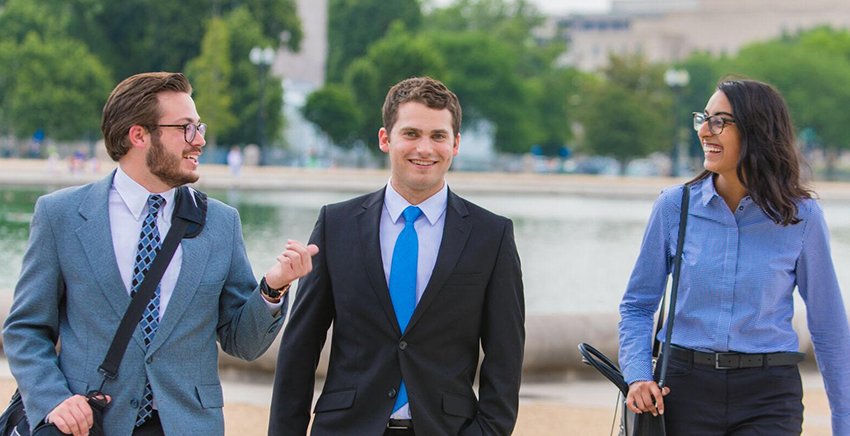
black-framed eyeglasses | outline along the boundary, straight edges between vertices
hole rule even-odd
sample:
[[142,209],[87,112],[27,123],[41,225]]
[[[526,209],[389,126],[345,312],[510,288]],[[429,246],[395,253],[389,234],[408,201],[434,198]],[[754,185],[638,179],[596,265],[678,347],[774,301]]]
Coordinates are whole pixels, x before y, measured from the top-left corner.
[[724,112],[709,116],[707,114],[700,112],[693,112],[693,124],[694,130],[699,131],[702,125],[707,122],[710,132],[715,135],[720,135],[727,124],[733,124],[735,123],[734,119],[723,117],[722,114],[731,115]]
[[182,128],[184,132],[184,140],[188,143],[192,143],[196,137],[198,133],[203,137],[204,137],[207,130],[207,123],[192,124],[194,123],[186,123],[184,124],[160,124],[154,125],[160,127],[167,127]]

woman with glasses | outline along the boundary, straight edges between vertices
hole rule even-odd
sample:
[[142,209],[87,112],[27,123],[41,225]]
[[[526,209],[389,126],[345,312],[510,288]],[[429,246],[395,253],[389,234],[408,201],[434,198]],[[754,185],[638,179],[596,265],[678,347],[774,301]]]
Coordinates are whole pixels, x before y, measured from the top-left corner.
[[[780,94],[769,85],[751,80],[722,80],[702,113],[694,113],[694,125],[703,146],[705,171],[687,184],[665,189],[654,205],[636,264],[620,307],[620,362],[626,382],[631,386],[626,401],[634,413],[664,414],[669,435],[775,435],[801,435],[803,414],[802,387],[797,364],[804,359],[792,324],[794,287],[807,305],[808,324],[831,407],[833,435],[850,435],[850,329],[830,253],[829,238],[821,207],[801,180],[801,164],[788,109]],[[652,349],[653,316],[663,295],[676,251],[682,189],[690,189],[690,202],[666,387],[662,393],[653,378]]]

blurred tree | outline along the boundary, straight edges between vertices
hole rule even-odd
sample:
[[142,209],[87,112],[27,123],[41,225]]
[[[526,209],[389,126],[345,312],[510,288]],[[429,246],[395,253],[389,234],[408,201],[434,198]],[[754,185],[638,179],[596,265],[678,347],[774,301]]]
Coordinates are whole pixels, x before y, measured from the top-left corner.
[[353,62],[346,71],[345,83],[352,91],[356,99],[361,122],[356,137],[364,143],[372,152],[378,153],[377,140],[378,131],[383,124],[381,109],[387,93],[392,86],[403,79],[415,76],[430,76],[439,79],[446,75],[446,61],[429,39],[415,37],[407,32],[401,22],[396,22],[385,37],[370,47],[366,56]]
[[582,92],[581,83],[585,80],[583,74],[572,68],[554,68],[534,80],[534,95],[533,100],[537,102],[534,116],[539,124],[540,134],[539,143],[543,155],[550,156],[557,156],[561,148],[567,146],[574,138],[571,124],[577,118],[578,108]]
[[230,93],[230,83],[233,72],[231,61],[230,34],[226,22],[221,17],[214,17],[208,20],[206,34],[202,42],[200,56],[192,60],[187,64],[186,73],[193,85],[193,97],[202,118],[210,127],[207,136],[208,147],[214,148],[217,143],[218,132],[229,133],[237,126],[238,120],[232,111],[232,99]]
[[533,91],[533,87],[521,78],[514,67],[518,56],[514,46],[504,42],[494,36],[479,32],[424,33],[417,39],[432,42],[436,50],[445,59],[446,71],[444,81],[449,88],[457,94],[464,111],[464,122],[467,127],[480,120],[489,120],[496,127],[494,147],[497,151],[512,153],[527,153],[531,146],[543,139],[538,123]]
[[143,71],[182,71],[187,61],[198,55],[204,33],[204,23],[206,19],[241,8],[245,9],[259,25],[260,31],[276,48],[280,45],[282,32],[287,32],[289,36],[288,44],[294,49],[298,48],[303,35],[297,15],[295,0],[185,0],[178,2],[167,2],[159,0],[29,0],[48,5],[52,13],[65,10],[74,18],[70,27],[70,35],[86,43],[95,54],[106,64],[111,67],[120,80]]
[[327,78],[328,82],[341,82],[350,64],[356,59],[366,55],[369,47],[372,43],[384,37],[393,21],[401,21],[405,28],[413,32],[419,28],[422,18],[419,2],[415,0],[331,0],[329,4]]
[[[229,94],[236,119],[235,124],[225,118],[211,127],[221,142],[228,144],[258,142],[257,114],[261,104],[267,114],[265,126],[267,139],[279,139],[283,124],[282,103],[282,83],[269,76],[262,103],[259,102],[260,76],[248,59],[249,50],[256,45],[275,48],[280,47],[282,34],[290,48],[297,49],[303,36],[295,9],[295,0],[187,0],[180,2],[165,2],[157,0],[8,0],[0,13],[0,41],[22,41],[28,33],[34,32],[47,42],[60,40],[79,41],[92,53],[85,59],[95,59],[97,67],[112,72],[115,80],[121,80],[133,74],[146,71],[184,71],[189,60],[199,56],[204,29],[203,25],[208,19],[222,14],[229,34],[229,54],[214,53],[220,49],[213,42],[204,50],[206,59],[195,63],[193,72],[202,82],[201,73],[209,65],[197,63],[212,62],[220,69],[205,72],[212,79],[223,72],[224,63],[230,63],[232,70],[228,89],[219,84],[219,99],[199,95],[217,113]],[[199,89],[209,89],[212,82],[200,83]],[[79,64],[82,58],[69,57],[69,62]],[[201,114],[206,109],[199,103]],[[89,67],[81,66],[83,72]]]
[[44,38],[35,32],[30,32],[20,43],[11,38],[0,41],[0,87],[0,131],[22,138],[30,136],[39,129],[43,129],[47,136],[62,140],[76,139],[88,133],[93,136],[99,130],[102,107],[112,87],[112,80],[106,68],[88,50],[81,42],[68,38],[52,37]]
[[513,46],[516,61],[512,68],[523,77],[531,77],[539,75],[548,70],[555,58],[566,50],[566,46],[559,40],[545,41],[534,37],[534,30],[543,23],[544,17],[533,4],[526,0],[459,0],[445,7],[433,10],[428,16],[423,27],[433,33],[475,33],[486,34],[502,42]]
[[327,85],[313,93],[308,97],[303,109],[304,118],[320,127],[336,145],[349,148],[357,142],[355,136],[356,132],[361,128],[360,114],[354,94],[349,87],[339,84],[327,84]]
[[690,80],[688,85],[681,90],[680,98],[675,115],[675,127],[689,129],[689,155],[694,156],[702,156],[703,152],[699,138],[692,129],[692,113],[696,111],[702,111],[708,101],[715,91],[720,77],[724,74],[724,65],[729,63],[728,57],[716,58],[705,52],[696,52],[674,67],[688,70]]
[[839,44],[827,44],[822,48],[807,42],[807,37],[822,38],[823,34],[785,40],[776,40],[748,45],[741,50],[731,64],[735,72],[772,84],[782,93],[790,108],[796,127],[813,129],[827,153],[827,179],[834,179],[839,149],[850,149],[850,132],[845,128],[846,116],[843,109],[850,107],[850,61],[846,56],[837,56],[833,48]]
[[604,71],[602,79],[588,82],[584,87],[586,92],[581,118],[585,133],[584,150],[594,154],[613,157],[621,161],[623,171],[630,160],[657,151],[670,151],[672,147],[672,119],[670,91],[663,82],[664,65],[648,65],[642,58],[636,57],[623,58],[612,56],[610,66]]
[[[219,131],[217,139],[223,145],[255,143],[259,144],[260,140],[258,120],[261,103],[266,112],[264,127],[267,145],[282,145],[281,138],[284,121],[282,110],[283,104],[283,90],[281,80],[268,74],[268,69],[262,72],[249,61],[249,51],[255,46],[274,47],[275,42],[264,35],[261,27],[246,7],[240,7],[229,12],[223,17],[230,37],[230,57],[229,62],[232,67],[231,84],[229,94],[232,101],[231,107],[237,121],[232,129]],[[261,80],[266,80],[261,102]]]

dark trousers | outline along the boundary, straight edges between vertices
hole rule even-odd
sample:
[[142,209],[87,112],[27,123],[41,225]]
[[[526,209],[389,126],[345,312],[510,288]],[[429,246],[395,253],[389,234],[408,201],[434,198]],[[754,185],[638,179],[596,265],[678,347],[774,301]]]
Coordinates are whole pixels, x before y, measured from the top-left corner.
[[415,436],[414,430],[412,429],[389,429],[389,428],[385,430],[384,436]]
[[152,416],[145,421],[142,425],[134,429],[133,436],[164,436],[164,432],[162,428],[160,420],[157,411],[155,410]]
[[803,391],[799,371],[796,365],[723,370],[671,358],[667,370],[667,385],[671,391],[664,399],[667,436],[799,436],[802,432],[803,410],[802,399]]

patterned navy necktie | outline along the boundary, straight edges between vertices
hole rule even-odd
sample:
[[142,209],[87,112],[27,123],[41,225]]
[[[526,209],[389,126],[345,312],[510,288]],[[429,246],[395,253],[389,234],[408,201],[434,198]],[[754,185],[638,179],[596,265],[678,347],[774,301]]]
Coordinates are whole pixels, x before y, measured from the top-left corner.
[[[421,208],[410,206],[403,211],[405,226],[396,241],[393,252],[389,282],[389,290],[394,309],[402,334],[403,334],[412,316],[416,303],[416,286],[418,263],[418,236],[414,226],[415,222],[422,214]],[[393,410],[393,414],[408,402],[408,396],[406,386],[402,380]]]
[[[148,213],[143,224],[138,245],[132,281],[131,299],[135,296],[155,257],[161,248],[161,239],[156,223],[159,210],[165,204],[165,199],[157,194],[153,194],[148,197]],[[161,293],[159,283],[154,294],[146,308],[140,323],[146,347],[151,345],[159,323],[160,297]],[[146,381],[145,391],[135,425],[140,427],[153,413],[153,395],[150,382]]]

